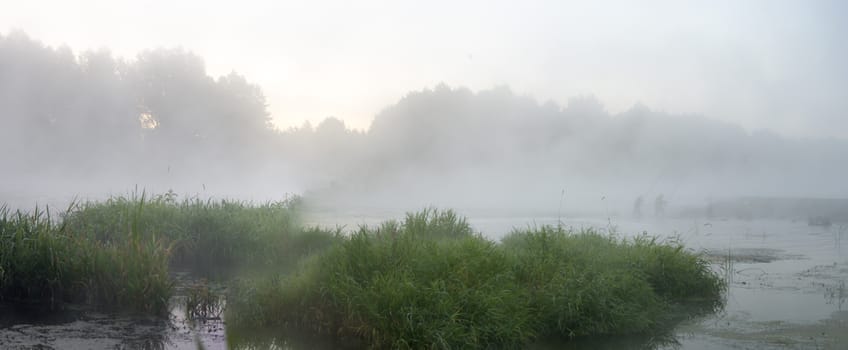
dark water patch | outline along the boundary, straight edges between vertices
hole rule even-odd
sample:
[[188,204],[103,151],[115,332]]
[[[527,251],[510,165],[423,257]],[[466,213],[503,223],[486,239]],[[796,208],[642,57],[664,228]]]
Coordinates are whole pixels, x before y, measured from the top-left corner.
[[[201,315],[191,311],[187,302],[190,291],[198,289],[200,285],[208,286],[202,289],[217,297],[224,294],[221,285],[184,273],[176,273],[172,275],[176,283],[175,294],[169,301],[169,314],[165,317],[147,317],[136,314],[102,313],[89,306],[68,304],[61,310],[50,310],[34,305],[0,304],[0,348],[6,349],[197,349],[200,342],[207,349],[226,349],[225,323],[214,308],[207,307]],[[225,304],[221,303],[215,307],[222,309]]]
[[22,323],[0,329],[0,343],[4,348],[21,349],[39,348],[48,349],[74,349],[133,348],[162,349],[166,347],[167,335],[170,327],[167,321],[159,319],[143,319],[83,312],[75,315],[76,319],[70,322],[56,323],[47,323],[35,322],[31,324]]
[[716,249],[707,251],[706,256],[711,262],[720,263],[729,261],[739,263],[770,263],[779,260],[784,260],[803,259],[805,256],[798,254],[788,254],[785,250],[766,248],[733,248],[725,250]]
[[78,310],[71,305],[65,307],[62,312],[56,312],[56,310],[44,305],[34,304],[6,303],[0,303],[0,329],[19,325],[38,324],[42,325],[61,324],[75,321],[82,317],[82,310]]

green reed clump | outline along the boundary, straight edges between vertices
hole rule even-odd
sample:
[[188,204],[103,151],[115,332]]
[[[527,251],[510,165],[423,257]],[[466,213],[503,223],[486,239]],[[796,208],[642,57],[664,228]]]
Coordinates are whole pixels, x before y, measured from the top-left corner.
[[640,333],[655,329],[666,319],[672,305],[694,298],[719,298],[722,286],[720,280],[703,267],[706,262],[677,246],[646,239],[625,240],[588,231],[573,233],[550,227],[513,232],[500,245],[473,233],[469,225],[452,211],[427,210],[407,215],[403,222],[389,221],[373,229],[363,228],[340,241],[327,251],[302,263],[296,273],[240,283],[229,298],[228,319],[234,327],[274,326],[358,339],[375,348],[514,348],[540,337]]
[[247,264],[284,269],[294,266],[303,257],[327,248],[339,239],[340,231],[300,227],[295,211],[298,199],[258,204],[227,200],[213,201],[194,198],[178,201],[173,192],[149,197],[144,193],[113,197],[101,202],[76,203],[61,215],[52,217],[45,211],[36,210],[32,213],[14,212],[0,208],[0,299],[46,303],[57,306],[65,302],[84,302],[103,307],[113,307],[145,312],[158,312],[166,310],[173,283],[169,276],[169,266],[178,265],[203,270]]
[[4,271],[0,279],[0,299],[48,303],[52,308],[67,302],[85,302],[103,307],[124,309],[148,313],[160,313],[166,311],[167,301],[170,296],[172,284],[168,275],[168,247],[160,240],[153,238],[143,238],[125,231],[126,236],[132,236],[120,242],[100,242],[79,234],[63,224],[58,223],[45,211],[36,210],[32,213],[12,212],[4,208],[0,210],[0,270]]
[[[131,225],[135,225],[137,234],[146,237],[162,237],[173,244],[172,263],[201,269],[214,268],[253,263],[277,265],[293,264],[302,256],[330,245],[337,232],[313,228],[301,229],[295,208],[300,201],[295,197],[279,202],[254,203],[229,200],[203,200],[196,198],[178,200],[173,191],[146,199],[145,195],[115,196],[101,202],[89,202],[81,204],[66,216],[65,223],[76,230],[86,233],[96,240],[104,242],[122,241],[127,238],[121,232]],[[143,202],[144,210],[134,216],[132,211]]]
[[186,318],[193,321],[202,322],[219,319],[224,309],[224,301],[221,295],[212,290],[206,281],[193,284],[187,287],[185,293],[186,293],[185,300]]
[[[445,210],[441,211],[434,208],[426,208],[418,212],[407,213],[401,226],[406,234],[432,239],[443,238],[456,238],[469,237],[474,235],[472,228],[464,217],[460,217],[457,213],[452,210]],[[385,230],[388,226],[384,227]]]
[[24,299],[31,298],[60,303],[67,295],[71,294],[73,282],[78,280],[83,268],[75,258],[76,253],[93,248],[86,243],[68,236],[56,234],[55,222],[45,212],[37,209],[31,214],[20,212],[12,212],[4,207],[0,212],[0,268],[4,271],[0,284],[0,294],[5,299]]
[[640,237],[628,240],[611,235],[603,235],[593,230],[584,230],[577,233],[549,226],[517,231],[503,238],[502,245],[519,262],[514,268],[521,285],[529,290],[536,310],[542,319],[542,334],[572,336],[637,333],[653,330],[668,320],[672,306],[693,301],[709,301],[717,305],[721,302],[721,296],[724,286],[720,278],[709,269],[708,262],[700,256],[686,252],[678,242],[661,242],[654,238]]
[[278,325],[364,339],[372,346],[395,348],[460,347],[488,347],[521,344],[534,336],[525,298],[516,286],[509,270],[511,262],[495,243],[473,234],[469,226],[450,211],[427,210],[407,217],[403,223],[388,222],[375,230],[361,229],[322,255],[304,263],[299,271],[293,275],[260,281],[237,288],[228,318],[243,325]]
[[634,269],[645,274],[647,280],[658,295],[673,302],[694,302],[712,304],[717,307],[726,286],[724,279],[713,271],[708,260],[703,255],[687,252],[681,242],[674,240],[663,242],[658,241],[656,237],[649,237],[644,235],[634,238],[630,244],[627,259]]

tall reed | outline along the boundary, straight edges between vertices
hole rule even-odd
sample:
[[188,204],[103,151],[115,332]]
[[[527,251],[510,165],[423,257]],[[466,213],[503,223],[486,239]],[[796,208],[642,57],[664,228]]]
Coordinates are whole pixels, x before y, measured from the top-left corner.
[[37,209],[30,213],[19,211],[13,212],[4,207],[0,211],[0,272],[0,298],[7,300],[38,302],[56,308],[67,302],[85,302],[102,307],[126,309],[149,313],[165,312],[172,285],[168,273],[168,261],[169,249],[162,240],[152,237],[142,237],[130,231],[123,231],[127,238],[118,242],[103,242],[91,239],[86,235],[80,234],[63,223],[58,223],[49,212]]
[[548,226],[513,232],[500,243],[492,242],[475,233],[467,223],[453,212],[429,209],[408,215],[402,222],[388,221],[374,228],[363,228],[342,239],[327,251],[304,261],[295,273],[245,282],[234,288],[229,302],[228,319],[233,327],[271,326],[356,339],[376,348],[517,348],[538,337],[555,336],[570,337],[591,335],[644,333],[662,327],[674,305],[703,300],[720,303],[723,284],[700,256],[687,251],[677,243],[645,238],[626,240],[592,231],[572,232]]

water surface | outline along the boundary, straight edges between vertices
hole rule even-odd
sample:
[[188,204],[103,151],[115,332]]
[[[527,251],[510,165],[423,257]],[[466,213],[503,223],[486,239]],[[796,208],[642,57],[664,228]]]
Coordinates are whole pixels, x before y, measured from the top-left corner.
[[[534,348],[605,349],[635,348],[658,349],[781,349],[785,348],[848,349],[848,228],[837,223],[830,227],[809,226],[806,221],[774,220],[712,220],[698,219],[628,220],[617,218],[559,217],[547,215],[525,215],[513,217],[481,213],[469,216],[469,223],[492,240],[498,240],[514,229],[537,225],[563,225],[574,229],[593,228],[625,237],[648,234],[662,239],[679,240],[690,250],[705,254],[714,262],[713,266],[729,283],[725,309],[717,313],[686,320],[665,334],[625,337],[579,339],[575,341],[533,344]],[[206,349],[251,348],[303,349],[316,348],[333,348],[339,345],[317,338],[292,338],[261,330],[247,334],[227,332],[226,320],[220,318],[197,322],[187,321],[184,305],[184,286],[196,282],[196,277],[182,273],[175,275],[178,285],[168,319],[142,318],[97,312],[89,309],[71,306],[61,312],[50,312],[35,306],[0,304],[0,344],[3,348],[76,349],[102,348],[123,349],[197,349],[197,343],[202,342]],[[317,213],[307,216],[307,224],[354,229],[360,225],[374,225],[386,219],[402,217],[402,213],[386,211],[363,213]]]

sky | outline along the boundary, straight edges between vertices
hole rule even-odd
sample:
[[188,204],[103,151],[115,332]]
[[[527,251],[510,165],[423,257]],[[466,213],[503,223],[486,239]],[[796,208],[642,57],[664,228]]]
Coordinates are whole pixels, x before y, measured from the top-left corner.
[[594,95],[614,114],[639,103],[656,110],[680,114],[697,114],[738,124],[750,131],[765,129],[792,138],[825,137],[848,138],[848,39],[848,5],[838,1],[463,1],[253,1],[223,2],[204,0],[165,1],[81,0],[77,1],[1,0],[0,33],[20,30],[50,46],[67,46],[76,51],[105,49],[130,60],[143,49],[182,47],[204,58],[209,75],[218,76],[235,71],[263,88],[274,123],[283,129],[309,121],[314,125],[330,115],[342,119],[352,128],[367,129],[375,114],[411,92],[442,84],[479,90],[508,85],[515,93],[565,105],[570,97]]

